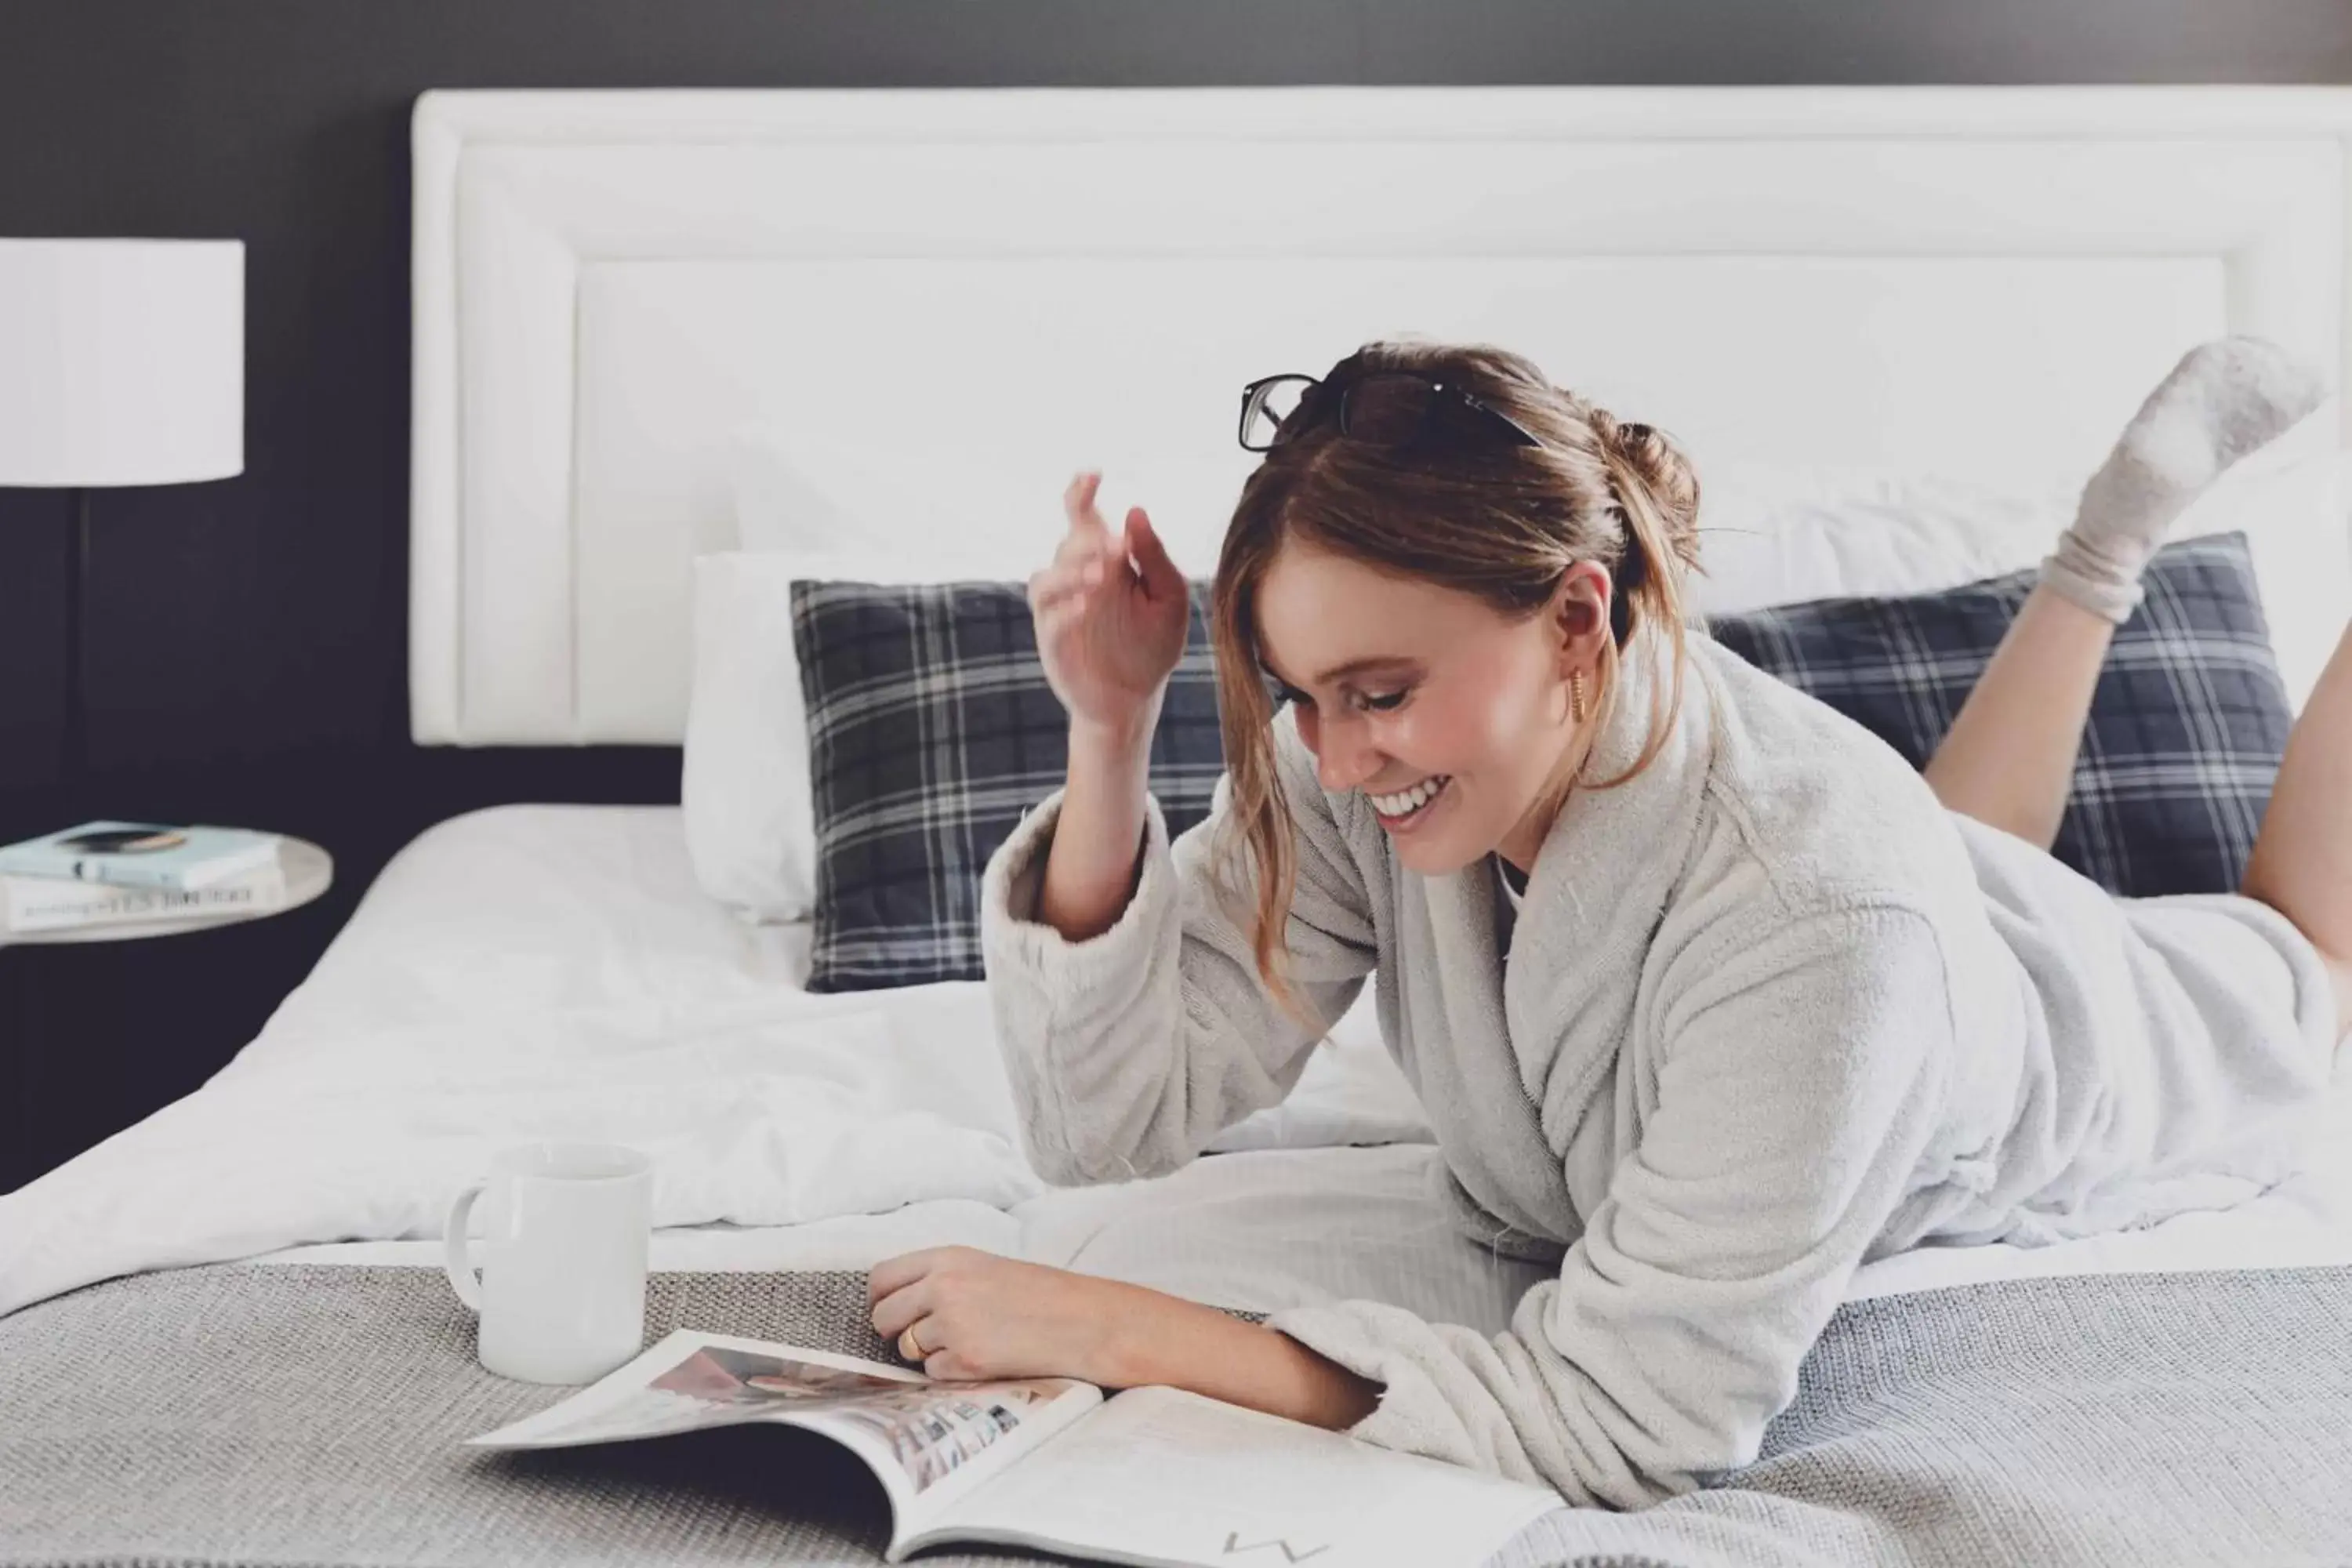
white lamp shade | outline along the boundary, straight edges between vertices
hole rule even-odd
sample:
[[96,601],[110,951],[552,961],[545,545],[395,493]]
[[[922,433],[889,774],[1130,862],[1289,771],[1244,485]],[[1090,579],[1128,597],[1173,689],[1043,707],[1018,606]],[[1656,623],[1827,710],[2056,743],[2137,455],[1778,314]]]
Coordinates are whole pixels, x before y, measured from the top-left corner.
[[226,478],[243,471],[244,349],[244,247],[241,241],[100,240],[0,240],[0,486],[54,487],[152,485]]

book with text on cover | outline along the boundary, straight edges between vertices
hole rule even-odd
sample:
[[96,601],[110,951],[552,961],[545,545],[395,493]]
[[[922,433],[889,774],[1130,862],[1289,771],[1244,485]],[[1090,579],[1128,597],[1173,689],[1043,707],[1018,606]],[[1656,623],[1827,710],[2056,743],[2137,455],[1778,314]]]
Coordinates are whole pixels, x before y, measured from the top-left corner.
[[207,887],[278,858],[278,837],[239,828],[106,821],[89,822],[37,838],[0,847],[0,874],[77,879],[121,886],[194,889]]
[[908,1370],[814,1350],[679,1330],[606,1377],[539,1414],[469,1441],[499,1449],[562,1447],[758,1423],[789,1426],[829,1438],[856,1455],[880,1481],[893,1515],[887,1561],[950,1541],[1007,1544],[1149,1568],[1316,1563],[1318,1568],[1472,1568],[1532,1521],[1563,1503],[1553,1491],[1368,1445],[1347,1436],[1167,1387],[1138,1387],[1113,1394],[1066,1377],[942,1383]]
[[275,859],[196,889],[127,887],[59,878],[0,875],[0,934],[20,935],[157,921],[195,920],[232,913],[270,911],[286,904],[287,882],[283,868]]

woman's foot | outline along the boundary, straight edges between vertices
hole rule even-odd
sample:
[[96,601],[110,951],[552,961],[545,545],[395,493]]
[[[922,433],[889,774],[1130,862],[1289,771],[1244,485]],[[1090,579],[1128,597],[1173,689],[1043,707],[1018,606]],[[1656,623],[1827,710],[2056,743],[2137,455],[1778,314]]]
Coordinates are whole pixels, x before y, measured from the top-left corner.
[[2071,601],[2116,624],[2126,619],[2142,598],[2140,573],[2171,525],[2195,497],[2232,463],[2267,443],[2314,409],[2326,395],[2319,374],[2284,349],[2262,338],[2239,336],[2211,341],[2190,351],[2147,399],[2084,491],[2075,518],[2042,566],[2042,581]]

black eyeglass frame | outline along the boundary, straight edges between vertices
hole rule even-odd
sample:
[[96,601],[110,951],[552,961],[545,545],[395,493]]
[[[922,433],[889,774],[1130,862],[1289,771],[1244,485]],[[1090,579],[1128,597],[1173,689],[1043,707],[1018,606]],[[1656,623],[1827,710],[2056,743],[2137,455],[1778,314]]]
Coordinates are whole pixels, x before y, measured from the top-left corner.
[[[1363,385],[1385,380],[1401,380],[1413,383],[1433,395],[1412,434],[1402,441],[1375,443],[1394,448],[1410,446],[1420,439],[1431,424],[1430,413],[1444,399],[1484,419],[1494,432],[1511,445],[1539,447],[1542,441],[1503,412],[1459,385],[1401,370],[1381,370],[1353,376],[1339,387],[1336,418],[1340,436],[1351,439],[1370,439],[1354,435],[1350,415],[1353,394]],[[1329,383],[1300,373],[1286,373],[1257,379],[1244,386],[1236,434],[1238,442],[1245,451],[1263,453],[1287,443],[1320,419],[1292,431],[1280,427],[1273,439],[1260,447],[1248,439],[1252,416],[1260,411],[1266,393],[1276,384],[1291,382],[1303,383],[1299,406],[1317,393],[1328,393]]]

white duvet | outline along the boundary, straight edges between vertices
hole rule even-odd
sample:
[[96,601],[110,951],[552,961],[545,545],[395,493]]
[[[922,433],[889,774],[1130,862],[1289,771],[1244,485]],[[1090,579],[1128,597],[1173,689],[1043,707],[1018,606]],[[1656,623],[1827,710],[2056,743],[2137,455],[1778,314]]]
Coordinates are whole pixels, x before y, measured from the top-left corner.
[[[446,1203],[499,1146],[542,1136],[606,1139],[641,1145],[656,1157],[656,1268],[857,1268],[913,1247],[957,1242],[1255,1309],[1370,1295],[1444,1320],[1499,1329],[1532,1277],[1523,1266],[1484,1257],[1454,1232],[1430,1184],[1436,1157],[1407,1090],[1360,1012],[1346,1022],[1286,1103],[1229,1131],[1221,1153],[1159,1181],[1067,1191],[1045,1190],[1024,1164],[982,988],[968,984],[824,998],[799,991],[805,931],[739,923],[694,889],[676,808],[515,806],[441,824],[402,851],[314,971],[237,1060],[200,1090],[17,1193],[0,1197],[0,1312],[120,1273],[233,1258],[431,1264]],[[1852,1298],[2029,1274],[2352,1263],[2352,1109],[2339,1088],[2333,1125],[2308,1172],[2243,1208],[2051,1248],[1929,1248],[1864,1268]]]
[[656,1158],[655,1223],[775,1226],[954,1199],[1005,1209],[1041,1190],[1003,1128],[944,1107],[941,1088],[966,1080],[972,1042],[898,1030],[879,1012],[801,1019],[784,1000],[614,1008],[352,1035],[233,1068],[200,1090],[0,1203],[0,1312],[98,1279],[144,1268],[236,1258],[305,1241],[436,1236],[449,1198],[503,1145],[540,1138],[625,1142]]
[[[656,1226],[827,1227],[828,1257],[859,1256],[856,1234],[912,1246],[955,1238],[1006,1246],[1010,1210],[1044,1190],[1019,1153],[1009,1090],[977,984],[825,997],[800,990],[805,931],[742,925],[693,888],[675,808],[499,807],[438,825],[394,858],[310,978],[287,998],[260,1037],[202,1089],[15,1194],[0,1196],[0,1313],[95,1280],[144,1269],[250,1257],[308,1244],[437,1238],[448,1200],[504,1145],[543,1138],[628,1142],[655,1156]],[[1418,1116],[1393,1074],[1303,1096],[1234,1133],[1233,1145],[1419,1134]],[[771,1237],[742,1254],[772,1266],[782,1256]]]

